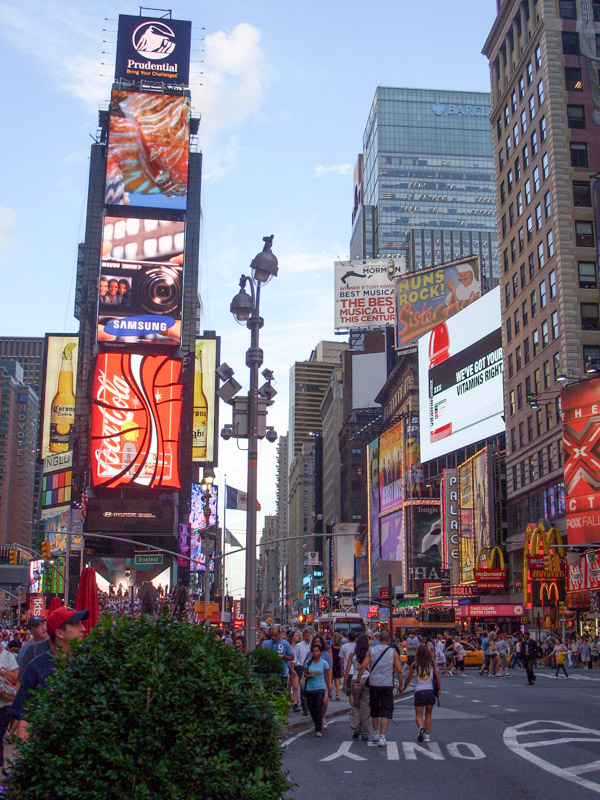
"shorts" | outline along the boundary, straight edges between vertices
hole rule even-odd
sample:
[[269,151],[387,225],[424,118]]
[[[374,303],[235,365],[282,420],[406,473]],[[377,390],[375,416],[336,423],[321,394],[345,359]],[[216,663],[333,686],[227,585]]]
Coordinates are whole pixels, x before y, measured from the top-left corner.
[[384,717],[392,720],[393,714],[393,687],[378,687],[370,685],[369,690],[370,715],[375,718]]
[[424,690],[420,691],[416,691],[414,694],[414,706],[420,707],[425,706],[431,706],[435,705],[436,698],[434,690]]
[[415,655],[413,654],[409,655],[407,655],[407,663],[409,666],[413,664],[415,660]]

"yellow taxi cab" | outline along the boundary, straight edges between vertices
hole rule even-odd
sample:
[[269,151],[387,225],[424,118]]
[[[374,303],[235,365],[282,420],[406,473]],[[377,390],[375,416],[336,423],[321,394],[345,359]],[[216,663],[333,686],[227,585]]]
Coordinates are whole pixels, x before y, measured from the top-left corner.
[[482,649],[477,647],[472,644],[462,640],[460,640],[465,650],[465,666],[481,666],[484,662],[484,654]]

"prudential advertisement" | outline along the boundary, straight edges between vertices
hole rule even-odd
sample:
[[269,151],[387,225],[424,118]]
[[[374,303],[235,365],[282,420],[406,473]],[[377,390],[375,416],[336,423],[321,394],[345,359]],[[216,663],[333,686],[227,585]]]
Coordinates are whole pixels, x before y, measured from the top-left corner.
[[421,460],[425,462],[500,433],[505,429],[503,414],[503,361],[501,341],[500,291],[498,287],[418,339],[421,434]]

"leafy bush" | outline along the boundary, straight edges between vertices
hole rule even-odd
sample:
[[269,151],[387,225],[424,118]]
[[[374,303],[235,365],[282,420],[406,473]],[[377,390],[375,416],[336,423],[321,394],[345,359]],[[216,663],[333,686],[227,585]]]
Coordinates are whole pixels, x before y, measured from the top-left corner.
[[278,727],[275,705],[251,666],[251,659],[220,643],[199,627],[171,619],[103,618],[101,623],[68,657],[60,657],[57,674],[50,679],[51,691],[41,691],[31,704],[30,736],[13,767],[14,780],[8,796],[14,800],[55,800],[60,797],[82,800],[223,800],[279,800],[290,787],[280,767],[281,751],[277,744]]
[[259,676],[265,690],[269,693],[277,711],[277,717],[280,724],[284,724],[291,705],[289,694],[287,690],[287,679],[284,673],[284,664],[279,655],[272,650],[263,648],[258,648],[248,654],[255,673]]

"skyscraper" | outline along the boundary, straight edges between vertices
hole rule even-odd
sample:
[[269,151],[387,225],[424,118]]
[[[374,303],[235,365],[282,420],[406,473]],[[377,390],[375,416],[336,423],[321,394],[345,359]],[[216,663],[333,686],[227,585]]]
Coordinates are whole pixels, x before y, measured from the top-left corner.
[[600,322],[598,296],[598,269],[591,179],[600,167],[600,97],[598,93],[598,43],[600,39],[600,3],[546,0],[507,0],[497,3],[498,14],[483,50],[490,63],[497,197],[502,306],[509,513],[509,529],[522,537],[527,522],[549,518],[563,530],[565,513],[560,396],[561,381],[584,378],[585,370],[600,367]]
[[418,269],[474,253],[480,255],[487,278],[497,274],[497,261],[492,137],[489,124],[490,98],[487,93],[377,87],[363,138],[363,151],[358,160],[355,175],[353,226],[350,254],[353,260],[397,253],[408,254],[409,269]]

